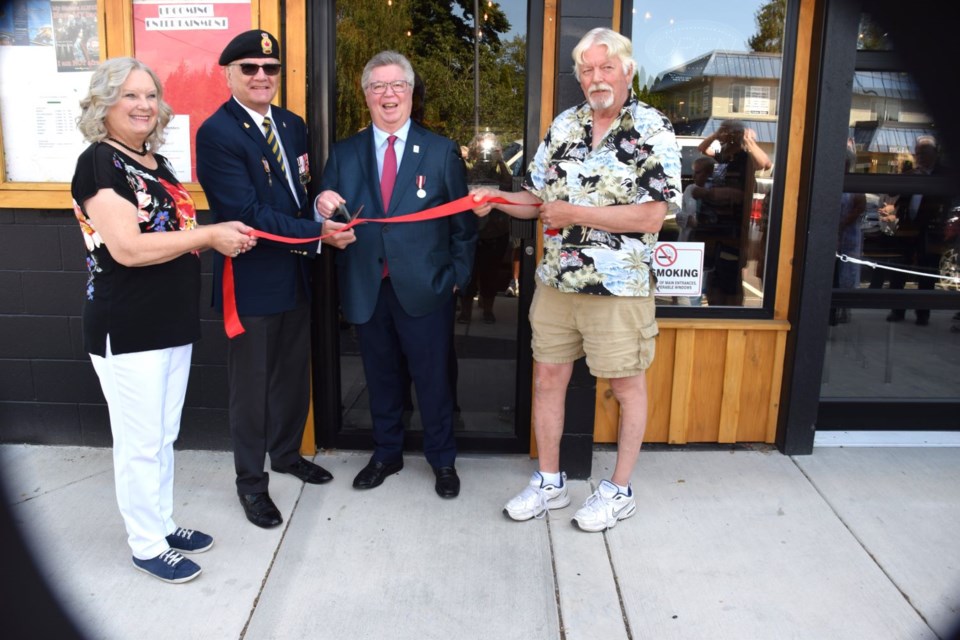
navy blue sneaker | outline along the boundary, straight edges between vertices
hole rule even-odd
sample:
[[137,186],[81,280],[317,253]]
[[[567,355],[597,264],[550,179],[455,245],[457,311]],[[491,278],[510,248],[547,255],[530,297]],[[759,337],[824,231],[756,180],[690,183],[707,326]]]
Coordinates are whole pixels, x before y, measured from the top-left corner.
[[135,567],[165,582],[172,583],[181,583],[189,581],[195,578],[201,573],[201,569],[197,564],[186,558],[173,549],[169,549],[155,557],[147,560],[143,560],[133,557]]
[[165,537],[170,547],[184,553],[198,553],[206,551],[212,547],[214,540],[210,535],[194,530],[179,528],[173,533]]

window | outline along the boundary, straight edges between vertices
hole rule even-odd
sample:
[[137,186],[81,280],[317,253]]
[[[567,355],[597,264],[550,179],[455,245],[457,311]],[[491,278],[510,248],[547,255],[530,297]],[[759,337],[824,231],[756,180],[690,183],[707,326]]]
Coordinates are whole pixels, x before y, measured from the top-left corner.
[[769,86],[746,85],[732,85],[731,90],[729,107],[730,113],[739,113],[761,115],[771,115],[770,101],[771,89]]
[[[634,41],[647,43],[635,51],[640,69],[657,70],[650,91],[654,98],[659,97],[683,148],[682,178],[686,196],[683,211],[666,221],[659,237],[662,243],[684,243],[677,251],[696,251],[702,263],[698,282],[671,289],[659,286],[657,305],[674,307],[678,315],[695,317],[712,308],[708,315],[721,316],[730,312],[717,307],[761,310],[769,314],[773,288],[771,265],[776,263],[775,247],[780,207],[772,167],[777,151],[777,102],[780,92],[789,89],[781,79],[786,23],[785,13],[772,12],[759,27],[755,20],[761,7],[770,4],[757,0],[735,10],[704,1],[687,8],[693,13],[710,17],[715,27],[708,33],[698,33],[696,24],[665,18],[658,23],[658,11],[638,13],[634,21]],[[732,36],[733,26],[755,35],[747,40]],[[716,25],[731,25],[731,34],[727,38]],[[658,58],[659,43],[668,54]],[[712,143],[701,151],[705,140]],[[699,288],[699,295],[688,295]]]

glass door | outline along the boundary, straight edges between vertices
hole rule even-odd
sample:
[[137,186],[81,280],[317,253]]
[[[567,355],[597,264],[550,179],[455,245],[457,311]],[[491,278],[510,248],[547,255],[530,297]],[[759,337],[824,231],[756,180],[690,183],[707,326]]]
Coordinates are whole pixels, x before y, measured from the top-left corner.
[[[363,66],[377,52],[389,48],[406,55],[416,72],[412,118],[423,126],[460,144],[470,185],[495,184],[507,191],[517,189],[530,151],[525,141],[537,139],[538,122],[527,122],[526,95],[539,93],[542,8],[533,8],[529,29],[527,0],[487,1],[457,0],[450,11],[436,11],[435,3],[413,0],[368,0],[337,3],[331,11],[318,7],[310,22],[331,37],[332,45],[312,43],[310,56],[320,61],[310,100],[320,103],[319,116],[310,128],[325,128],[327,137],[319,136],[319,158],[325,158],[324,148],[368,126],[369,117],[360,81]],[[452,341],[451,383],[456,390],[455,429],[460,450],[526,451],[529,447],[531,362],[527,313],[532,292],[535,251],[534,223],[514,221],[503,214],[481,219],[472,285],[458,297],[453,335],[435,338]],[[354,327],[339,318],[336,293],[322,290],[336,287],[331,255],[318,264],[318,298],[314,377],[317,438],[319,446],[354,448],[372,447],[368,395]],[[422,429],[412,386],[405,414],[408,447],[421,445]],[[528,59],[529,51],[538,58],[533,65]]]
[[960,246],[960,191],[949,173],[955,162],[944,146],[924,96],[900,60],[882,25],[866,12],[860,15],[844,159],[843,193],[834,210],[837,233],[837,247],[817,424],[819,429],[912,429],[955,428],[960,370],[960,302],[957,257]]

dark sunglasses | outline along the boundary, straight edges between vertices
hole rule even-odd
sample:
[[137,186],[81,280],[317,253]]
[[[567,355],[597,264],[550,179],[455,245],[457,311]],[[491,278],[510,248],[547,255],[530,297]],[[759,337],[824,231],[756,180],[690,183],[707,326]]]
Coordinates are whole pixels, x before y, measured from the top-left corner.
[[238,66],[242,74],[246,76],[255,76],[260,68],[261,68],[266,76],[274,76],[278,75],[281,69],[281,65],[277,63],[267,63],[262,65],[253,63],[235,63],[230,66]]

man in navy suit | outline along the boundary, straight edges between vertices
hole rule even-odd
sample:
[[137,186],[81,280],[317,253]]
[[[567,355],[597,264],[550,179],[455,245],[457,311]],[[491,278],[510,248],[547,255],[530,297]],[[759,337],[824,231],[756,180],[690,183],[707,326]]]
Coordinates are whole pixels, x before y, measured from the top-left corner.
[[[229,340],[227,359],[230,428],[234,451],[238,494],[247,518],[257,526],[272,527],[281,524],[283,518],[268,494],[268,475],[264,470],[264,456],[269,455],[273,471],[291,474],[306,482],[318,484],[332,480],[330,472],[300,456],[299,448],[309,407],[310,260],[320,251],[320,242],[292,245],[262,241],[257,249],[233,258],[236,307],[245,332]],[[204,122],[197,134],[197,172],[216,221],[239,220],[256,229],[285,237],[314,238],[345,226],[340,223],[314,221],[305,186],[310,181],[306,124],[295,114],[270,104],[277,92],[280,67],[279,43],[269,32],[254,30],[237,35],[219,56],[232,97]],[[214,258],[214,307],[222,311],[223,257]],[[342,248],[356,239],[349,229],[323,241]]]
[[[441,497],[452,498],[459,494],[460,482],[455,469],[456,448],[453,431],[453,395],[447,372],[456,291],[469,283],[476,242],[476,223],[469,210],[449,217],[420,222],[393,224],[368,223],[355,228],[357,242],[338,254],[337,266],[343,318],[356,326],[369,396],[375,445],[371,461],[354,479],[354,488],[372,489],[403,468],[403,392],[407,379],[402,370],[404,356],[415,387],[424,430],[424,452],[436,475],[435,490]],[[408,60],[397,52],[385,51],[374,56],[364,68],[361,80],[373,125],[333,146],[321,180],[324,191],[317,198],[316,211],[329,218],[342,203],[354,211],[363,205],[363,218],[388,218],[425,210],[467,195],[464,163],[454,142],[428,131],[411,120],[415,74]]]

